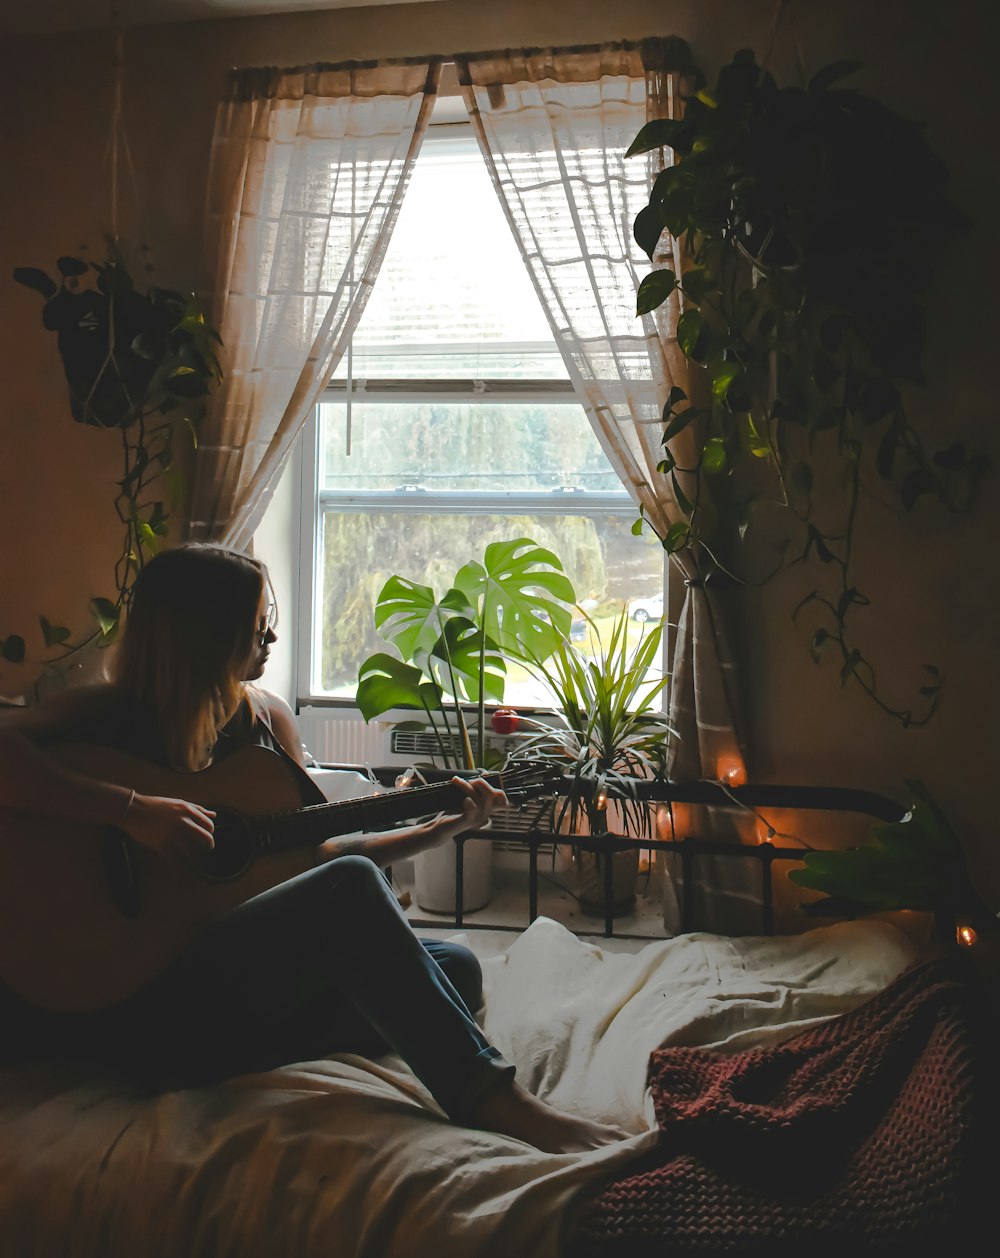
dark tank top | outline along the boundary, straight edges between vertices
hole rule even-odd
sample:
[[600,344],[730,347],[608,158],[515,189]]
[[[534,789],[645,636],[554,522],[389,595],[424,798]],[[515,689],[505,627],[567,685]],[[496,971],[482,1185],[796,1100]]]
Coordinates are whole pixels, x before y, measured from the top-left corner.
[[[118,695],[109,687],[107,703],[100,705],[59,736],[59,743],[83,742],[108,747],[168,768],[169,761],[163,739],[153,713],[141,704],[127,697]],[[263,746],[275,752],[291,763],[295,763],[282,746],[271,729],[262,702],[247,696],[222,731],[212,752],[212,761],[217,762],[247,746]]]

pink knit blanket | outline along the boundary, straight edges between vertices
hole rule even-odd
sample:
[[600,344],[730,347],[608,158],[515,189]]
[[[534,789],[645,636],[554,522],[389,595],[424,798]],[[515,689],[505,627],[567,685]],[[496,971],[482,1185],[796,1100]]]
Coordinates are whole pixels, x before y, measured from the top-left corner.
[[662,1136],[658,1149],[606,1187],[577,1220],[569,1250],[575,1258],[705,1255],[776,1255],[930,1254],[938,1245],[953,1253],[977,1228],[986,1194],[1000,1193],[1000,1181],[989,1187],[983,1172],[1000,1164],[993,1081],[998,1045],[986,992],[959,961],[937,960],[911,968],[880,994],[852,1011],[777,1045],[728,1055],[702,1048],[669,1048],[652,1053],[648,1075]]

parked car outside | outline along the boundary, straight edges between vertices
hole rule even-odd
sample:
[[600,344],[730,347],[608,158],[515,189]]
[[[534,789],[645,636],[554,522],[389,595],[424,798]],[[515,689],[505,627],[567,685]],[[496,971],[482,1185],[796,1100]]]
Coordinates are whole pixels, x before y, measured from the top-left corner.
[[660,620],[663,616],[663,593],[648,597],[631,599],[629,603],[629,617],[640,624],[652,619]]

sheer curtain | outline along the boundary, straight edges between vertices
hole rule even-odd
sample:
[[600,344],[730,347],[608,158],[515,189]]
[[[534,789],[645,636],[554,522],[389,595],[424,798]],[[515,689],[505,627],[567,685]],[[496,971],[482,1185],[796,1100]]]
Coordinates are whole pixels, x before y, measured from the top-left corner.
[[[683,520],[670,478],[656,471],[661,458],[662,406],[673,384],[693,396],[698,386],[677,344],[676,327],[681,308],[676,294],[653,317],[635,318],[636,291],[651,265],[631,235],[634,218],[647,201],[655,164],[670,157],[623,159],[626,149],[648,118],[674,116],[681,107],[681,74],[690,63],[687,46],[669,38],[580,49],[510,51],[457,58],[458,75],[490,173],[578,393],[608,457],[646,519],[663,540],[674,522]],[[710,591],[703,586],[695,557],[687,551],[673,558],[684,578],[686,592],[675,639],[670,696],[671,717],[679,735],[671,747],[670,775],[675,778],[722,778],[735,782],[744,777],[742,748],[735,732],[735,691],[732,665]],[[660,259],[680,274],[681,258],[676,243],[664,237]]]
[[221,334],[224,377],[199,435],[187,531],[188,539],[218,541],[241,550],[249,545],[294,440],[346,348],[378,272],[430,114],[440,74],[439,60],[422,60],[235,71],[217,117],[210,172],[207,229],[213,318]]

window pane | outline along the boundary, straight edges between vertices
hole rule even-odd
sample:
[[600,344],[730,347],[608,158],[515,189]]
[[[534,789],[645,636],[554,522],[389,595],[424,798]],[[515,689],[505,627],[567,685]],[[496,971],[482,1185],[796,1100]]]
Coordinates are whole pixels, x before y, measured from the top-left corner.
[[[319,618],[314,633],[319,650],[315,693],[353,698],[359,665],[373,652],[389,649],[374,629],[373,606],[386,580],[394,573],[430,586],[440,598],[461,566],[471,560],[481,560],[488,543],[525,536],[552,550],[561,560],[582,605],[603,629],[632,597],[662,594],[663,551],[655,538],[631,535],[632,516],[547,516],[543,518],[402,513],[345,513],[330,511],[321,516]],[[546,702],[544,692],[522,672],[509,675],[504,702],[529,706]],[[576,645],[588,649],[587,636],[584,632]],[[633,621],[633,631],[638,639],[642,622]]]
[[[567,373],[470,128],[462,137],[428,135],[416,162],[388,250],[353,341],[351,372],[356,379],[403,378],[565,378]],[[337,368],[337,378],[347,377],[346,355]]]
[[404,486],[432,491],[473,491],[532,492],[573,488],[626,494],[606,458],[581,406],[572,402],[460,402],[439,398],[418,402],[372,402],[352,404],[350,455],[346,451],[346,403],[321,404],[323,466],[319,485],[328,490],[393,490]]

